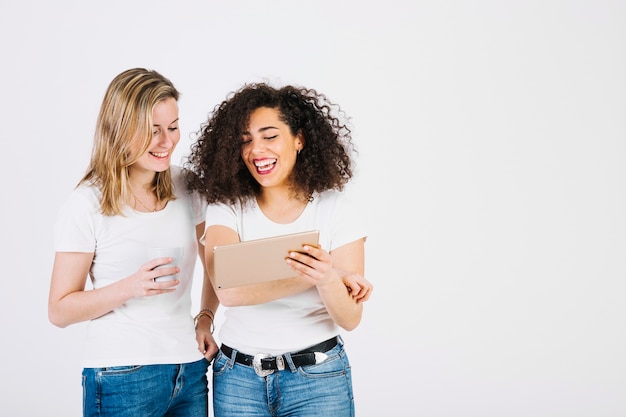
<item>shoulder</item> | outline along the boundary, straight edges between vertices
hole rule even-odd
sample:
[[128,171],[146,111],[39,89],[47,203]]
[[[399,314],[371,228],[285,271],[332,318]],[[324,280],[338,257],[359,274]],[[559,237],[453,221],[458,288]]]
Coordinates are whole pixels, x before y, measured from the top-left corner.
[[352,206],[352,199],[348,192],[343,191],[333,190],[328,190],[318,194],[314,196],[313,203],[319,207],[328,210],[335,210],[340,209],[343,207],[348,207]]
[[71,224],[91,224],[99,218],[102,218],[101,203],[101,193],[98,187],[86,185],[80,185],[69,193],[66,199],[61,205],[57,213],[57,222],[67,228]]
[[98,187],[90,185],[79,185],[67,197],[63,205],[64,209],[85,210],[100,210],[102,193]]
[[181,167],[176,165],[170,165],[170,172],[172,183],[174,187],[174,192],[178,198],[186,196],[191,194],[187,186],[185,170]]
[[327,221],[341,223],[345,222],[350,223],[353,221],[360,222],[361,211],[358,206],[357,202],[352,194],[344,189],[343,191],[333,190],[328,190],[316,195],[311,203],[316,213]]
[[175,165],[170,165],[170,172],[173,178],[177,176],[178,176],[182,175],[184,170],[181,166]]
[[314,197],[313,201],[317,201],[318,203],[326,205],[329,204],[335,204],[339,201],[345,197],[342,192],[335,190],[327,190],[312,196]]
[[179,166],[175,165],[171,165],[170,168],[170,173],[172,180],[173,184],[175,184],[178,188],[180,185],[185,186],[185,177],[183,168]]
[[220,202],[208,204],[207,209],[208,211],[216,213],[218,212],[225,213],[229,213],[235,215],[241,215],[245,211],[243,205],[239,202],[235,204],[229,204]]

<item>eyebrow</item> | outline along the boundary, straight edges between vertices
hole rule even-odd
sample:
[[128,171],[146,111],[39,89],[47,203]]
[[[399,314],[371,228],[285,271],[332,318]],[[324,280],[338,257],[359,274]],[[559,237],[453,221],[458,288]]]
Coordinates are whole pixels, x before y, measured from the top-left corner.
[[[267,127],[263,127],[258,130],[259,133],[262,133],[268,130],[273,129],[278,129],[278,127],[272,126],[265,126]],[[250,135],[251,133],[247,130],[242,133],[244,135]]]
[[[168,126],[175,123],[179,121],[179,118],[176,119],[168,124]],[[158,124],[154,123],[153,126],[161,126]]]

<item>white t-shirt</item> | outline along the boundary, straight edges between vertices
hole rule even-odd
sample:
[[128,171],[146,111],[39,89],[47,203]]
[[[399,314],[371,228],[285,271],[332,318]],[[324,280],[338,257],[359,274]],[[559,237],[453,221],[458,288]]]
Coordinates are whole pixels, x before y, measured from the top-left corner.
[[196,261],[198,257],[195,226],[204,221],[206,204],[199,198],[187,193],[180,168],[173,166],[171,170],[175,188],[176,200],[170,201],[163,210],[151,213],[138,212],[129,208],[125,210],[125,216],[103,216],[100,212],[101,193],[97,187],[81,186],[74,190],[59,211],[55,232],[55,251],[60,252],[96,252],[89,274],[94,289],[106,286],[135,273],[141,266],[150,260],[147,252],[150,247],[183,247],[182,261],[178,266],[182,269],[177,277],[181,282],[173,293],[132,299],[105,315],[90,321],[86,331],[83,360],[83,367],[101,367],[130,365],[187,363],[199,360],[203,357],[198,351],[191,309],[191,291]]
[[[304,292],[261,305],[230,307],[224,309],[225,321],[219,328],[220,340],[225,344],[247,354],[268,353],[274,355],[300,350],[328,339],[339,334],[339,329],[327,312],[316,288],[312,288]],[[268,219],[254,202],[244,207],[240,204],[232,206],[221,204],[208,205],[205,226],[218,225],[226,226],[238,232],[241,241],[256,239],[311,230],[320,230],[320,245],[328,252],[366,236],[364,225],[360,218],[358,210],[347,197],[345,193],[334,191],[327,191],[318,195],[308,204],[299,218],[289,224],[278,224]]]

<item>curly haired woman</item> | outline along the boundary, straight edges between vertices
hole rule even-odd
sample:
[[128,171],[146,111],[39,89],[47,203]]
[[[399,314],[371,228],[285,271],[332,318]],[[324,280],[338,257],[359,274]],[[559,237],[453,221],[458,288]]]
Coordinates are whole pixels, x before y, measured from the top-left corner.
[[351,131],[342,120],[344,113],[324,96],[311,89],[288,86],[276,88],[264,83],[245,85],[216,107],[202,128],[186,165],[189,169],[188,186],[206,197],[208,205],[204,238],[206,266],[213,281],[213,246],[311,230],[320,230],[320,247],[305,245],[301,251],[290,253],[286,261],[294,269],[294,277],[215,291],[225,310],[225,321],[220,327],[221,347],[213,363],[213,404],[215,417],[248,415],[265,416],[354,416],[354,404],[350,365],[339,330],[352,331],[361,322],[363,302],[369,298],[373,287],[364,277],[364,245],[366,233],[358,211],[344,193],[344,187],[353,174]]

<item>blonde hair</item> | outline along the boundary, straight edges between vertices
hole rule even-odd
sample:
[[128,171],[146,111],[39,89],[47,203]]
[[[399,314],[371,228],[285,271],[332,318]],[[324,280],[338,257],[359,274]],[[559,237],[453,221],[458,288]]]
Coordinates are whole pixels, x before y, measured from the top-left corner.
[[[85,184],[98,186],[101,191],[101,210],[103,215],[123,215],[123,209],[129,200],[130,192],[128,177],[129,167],[137,161],[147,150],[151,142],[153,134],[152,112],[156,104],[168,98],[174,98],[177,102],[180,95],[169,79],[154,71],[141,68],[133,68],[125,71],[116,76],[107,88],[97,120],[90,163],[85,174],[78,185]],[[152,188],[160,202],[166,202],[175,199],[170,168],[165,171],[156,173]]]

